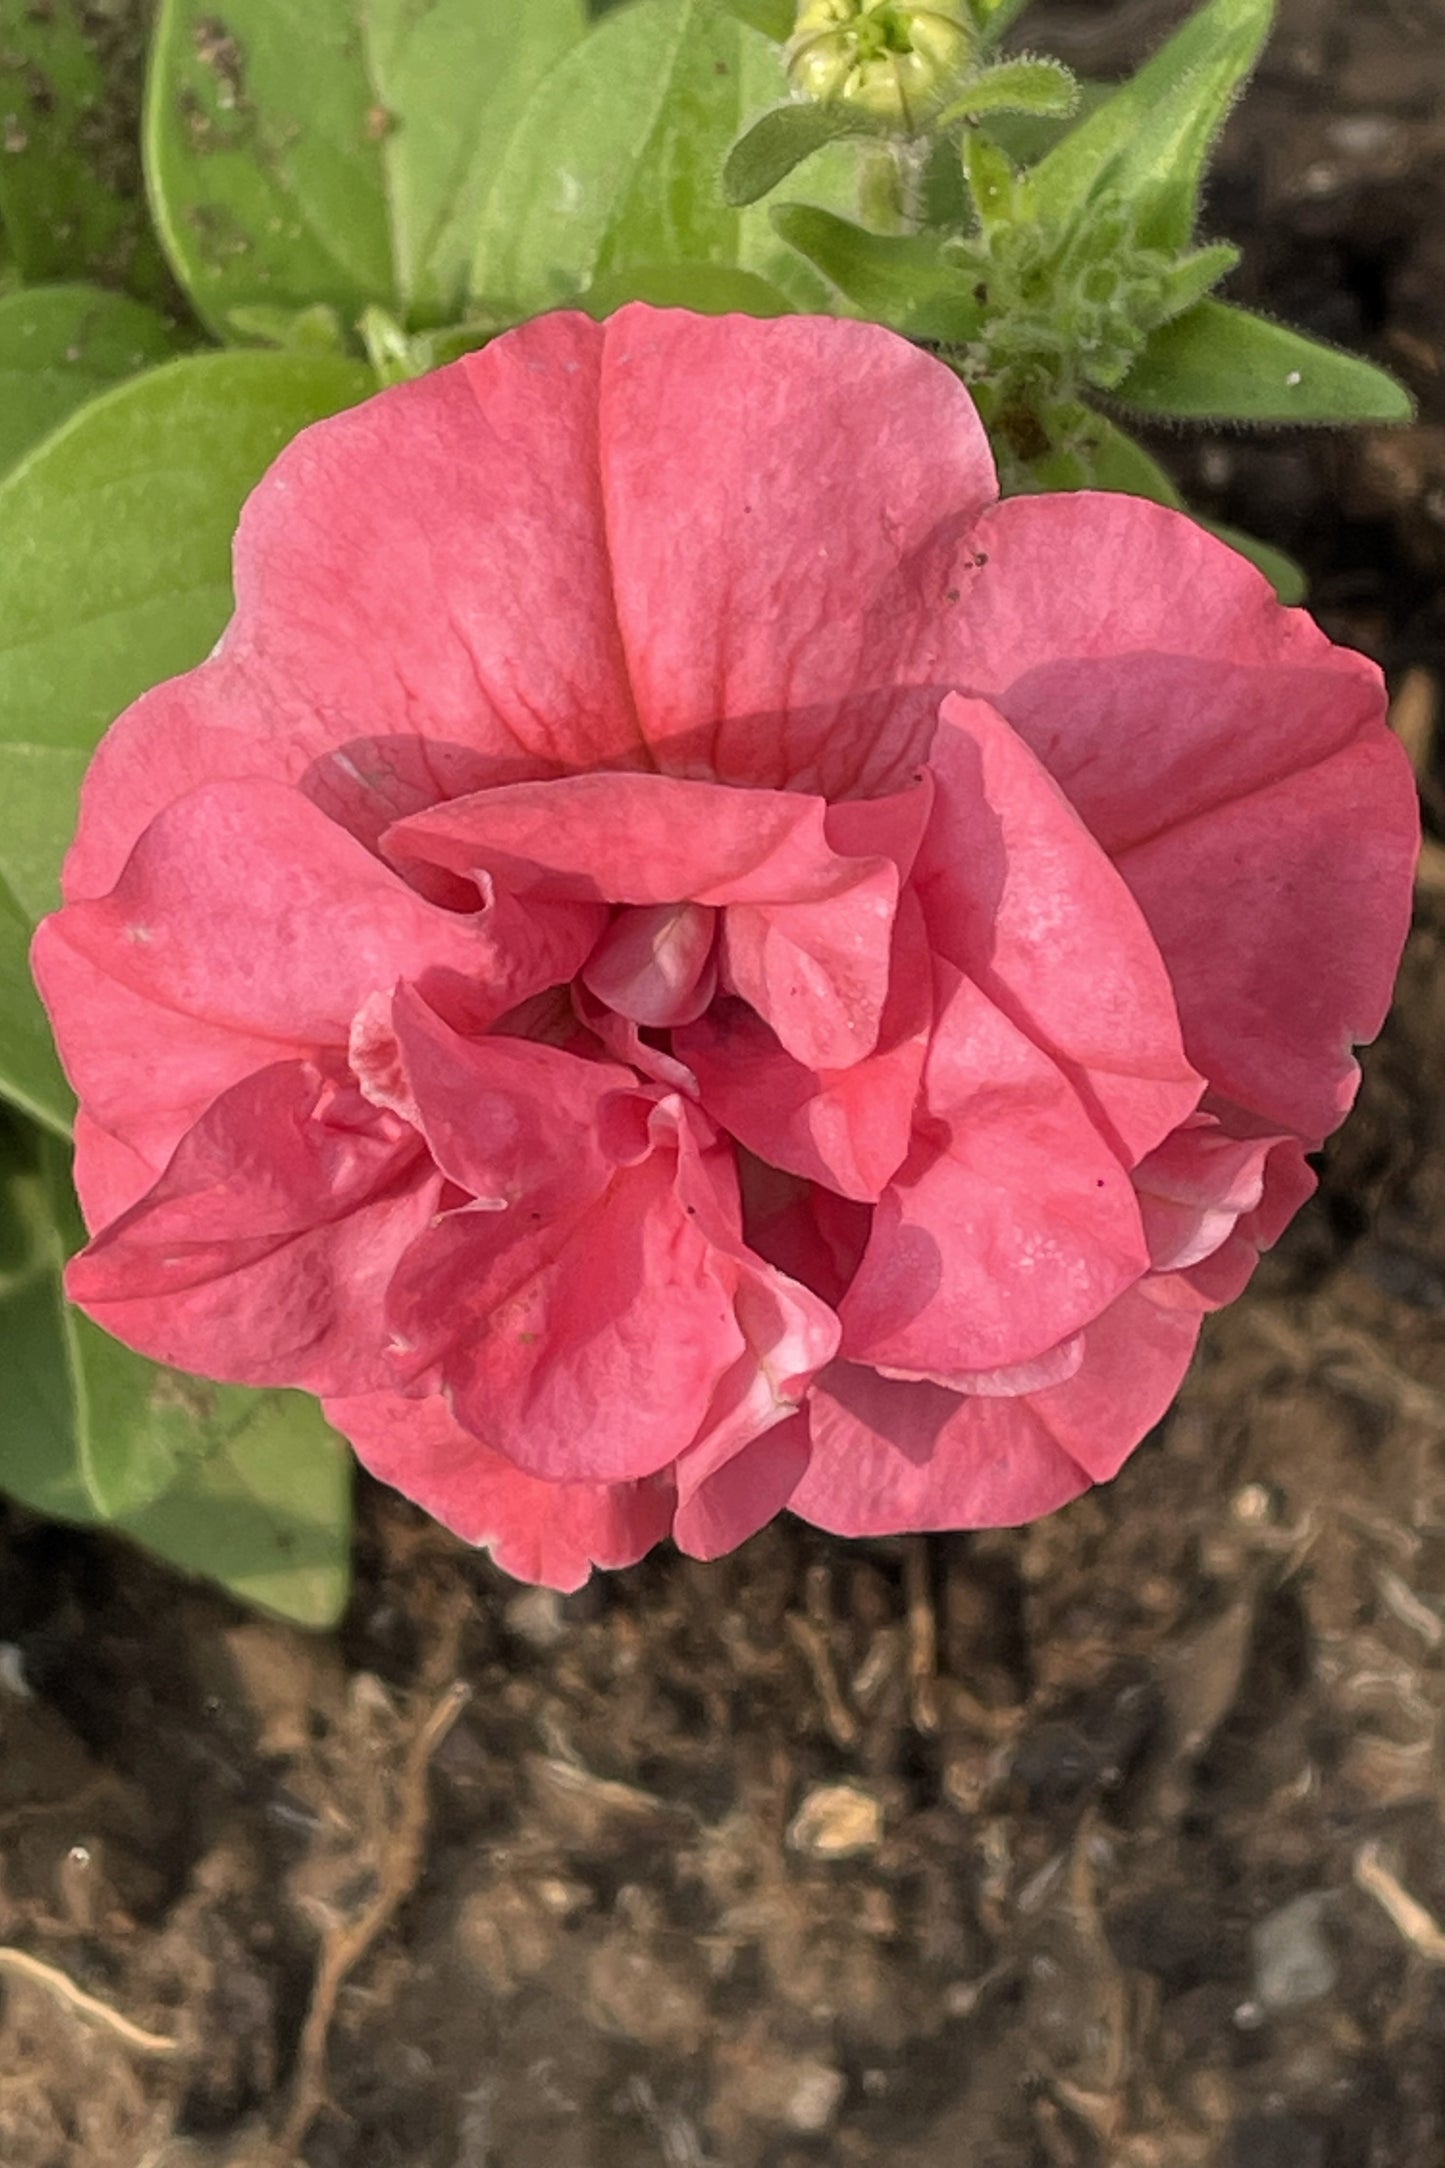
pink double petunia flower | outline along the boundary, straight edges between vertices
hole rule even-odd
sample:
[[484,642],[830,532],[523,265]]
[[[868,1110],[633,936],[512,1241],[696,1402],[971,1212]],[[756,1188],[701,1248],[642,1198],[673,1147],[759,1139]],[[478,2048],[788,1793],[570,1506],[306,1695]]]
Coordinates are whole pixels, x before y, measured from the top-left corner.
[[999,501],[983,427],[950,371],[879,328],[829,320],[708,320],[632,306],[604,325],[562,313],[304,433],[255,490],[236,541],[237,615],[210,661],[143,697],[110,731],[89,774],[61,912],[39,931],[35,967],[80,1101],[77,1175],[93,1241],[69,1269],[74,1300],[132,1347],[211,1377],[312,1390],[367,1464],[518,1575],[565,1588],[672,1535],[701,1557],[733,1547],[784,1506],[844,1534],[1020,1522],[1110,1476],[1171,1401],[1207,1311],[1232,1297],[1313,1186],[1305,1157],[1344,1116],[1357,1084],[1351,1045],[1379,1029],[1407,923],[1417,823],[1409,768],[1385,728],[1379,672],[1278,603],[1252,567],[1182,517],[1143,501],[1093,493]]

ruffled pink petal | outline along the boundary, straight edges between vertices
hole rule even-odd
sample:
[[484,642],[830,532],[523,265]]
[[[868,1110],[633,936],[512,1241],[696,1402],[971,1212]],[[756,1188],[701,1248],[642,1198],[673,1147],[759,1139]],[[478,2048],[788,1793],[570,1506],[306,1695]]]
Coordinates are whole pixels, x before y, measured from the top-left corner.
[[866,1059],[876,1048],[889,989],[889,968],[899,884],[895,867],[886,861],[843,885],[824,902],[733,906],[723,916],[720,962],[720,983],[749,1003],[776,1034],[786,1052],[808,1069],[840,1069]]
[[618,1163],[618,1131],[608,1122],[609,1113],[620,1117],[624,1156],[646,1152],[648,1101],[637,1092],[632,1074],[618,1065],[584,1060],[552,1046],[496,1034],[470,1040],[451,1030],[413,989],[402,985],[389,1002],[399,1092],[392,1104],[419,1128],[440,1171],[491,1213],[530,1223],[581,1212],[605,1191]]
[[1318,1185],[1298,1140],[1284,1139],[1272,1142],[1264,1162],[1262,1195],[1257,1205],[1240,1216],[1227,1238],[1210,1255],[1154,1284],[1171,1301],[1201,1310],[1212,1310],[1236,1299],[1253,1275],[1263,1251],[1271,1248]]
[[838,1362],[819,1380],[809,1401],[811,1451],[808,1465],[788,1503],[802,1519],[841,1535],[879,1535],[903,1531],[1015,1526],[1055,1510],[1088,1489],[1089,1479],[1026,1399],[967,1398],[936,1384],[887,1379],[862,1366]]
[[1137,1203],[1127,1175],[1060,1070],[970,982],[942,962],[937,966],[938,1012],[924,1077],[925,1115],[920,1118],[914,1153],[875,1210],[867,1252],[842,1306],[845,1355],[895,1374],[950,1381],[961,1373],[1004,1369],[1049,1351],[1097,1316],[1149,1267]]
[[[606,1189],[572,1209],[533,1219],[532,1209],[448,1212],[414,1245],[394,1280],[389,1313],[411,1376],[441,1378],[460,1421],[529,1472],[551,1481],[625,1481],[653,1474],[735,1411],[766,1377],[757,1319],[748,1299],[759,1293],[752,1267],[744,1271],[735,1252],[710,1241],[705,1218],[681,1179],[679,1133],[695,1119],[678,1101],[653,1107],[643,1156],[618,1165]],[[559,1121],[553,1136],[560,1180],[586,1147]],[[752,1409],[754,1431],[779,1418],[770,1387],[767,1408]],[[796,1295],[786,1290],[775,1298],[779,1316],[796,1314]],[[787,1376],[793,1345],[765,1352]]]
[[678,903],[621,911],[588,960],[583,975],[586,986],[603,1004],[641,1026],[667,1028],[691,1022],[705,1011],[716,993],[717,977],[714,955],[716,914],[704,905]]
[[1199,1316],[1160,1306],[1148,1281],[1125,1295],[1086,1329],[1083,1360],[1068,1381],[1014,1398],[961,1397],[937,1385],[891,1381],[852,1365],[836,1364],[819,1381],[810,1400],[812,1448],[809,1466],[790,1499],[791,1511],[842,1535],[1019,1524],[1056,1509],[1096,1481],[1108,1480],[1166,1412],[1188,1367],[1199,1332]]
[[530,994],[567,978],[581,965],[604,920],[596,906],[549,906],[527,910],[506,899],[466,916],[431,905],[297,792],[279,783],[240,781],[203,786],[166,807],[146,829],[109,895],[69,905],[41,925],[33,950],[36,974],[74,1083],[91,1116],[159,1171],[181,1134],[219,1092],[267,1063],[346,1044],[353,1015],[369,994],[408,977],[457,1020],[480,1029]]
[[824,801],[806,794],[742,789],[660,775],[597,773],[479,792],[412,816],[386,832],[382,843],[388,859],[403,865],[421,861],[467,877],[482,869],[499,888],[518,895],[648,906],[691,900],[708,906],[828,898],[849,880],[874,869],[874,863],[852,864],[830,844]]
[[837,1069],[813,1069],[794,1059],[755,1013],[740,1003],[722,1002],[696,1024],[675,1034],[674,1046],[696,1077],[703,1104],[719,1124],[767,1164],[816,1181],[847,1198],[875,1202],[907,1156],[932,1021],[932,968],[918,904],[905,892],[894,926],[888,993],[874,1050],[858,1062]]
[[[972,523],[997,492],[987,441],[971,401],[949,370],[876,326],[796,317],[753,323],[632,308],[607,323],[602,456],[613,584],[636,702],[656,764],[671,773],[841,797],[875,796],[901,786],[931,739],[940,691],[952,685],[957,562]],[[500,340],[478,358],[478,368],[507,346]]]
[[662,1477],[635,1484],[551,1483],[527,1474],[462,1429],[439,1394],[411,1400],[396,1393],[381,1392],[326,1401],[326,1417],[347,1437],[368,1470],[422,1507],[468,1543],[489,1548],[496,1565],[517,1579],[568,1592],[584,1585],[594,1565],[609,1570],[632,1565],[668,1533],[674,1496],[670,1479]]
[[441,1187],[414,1131],[370,1106],[350,1080],[306,1062],[283,1062],[261,1071],[223,1094],[183,1138],[163,1176],[141,1201],[101,1233],[68,1267],[65,1284],[72,1299],[116,1338],[161,1362],[240,1384],[297,1386],[318,1393],[370,1391],[390,1382],[383,1308],[388,1282],[399,1258],[432,1217]]
[[1197,1113],[1134,1169],[1134,1181],[1155,1272],[1183,1270],[1213,1254],[1229,1238],[1241,1216],[1254,1212],[1263,1199],[1267,1164],[1272,1151],[1287,1140],[1274,1136],[1231,1136],[1215,1115]]
[[1301,771],[1183,822],[1120,855],[1118,865],[1146,915],[1168,965],[1191,1058],[1220,1092],[1266,1121],[1317,1143],[1338,1125],[1354,1100],[1359,1072],[1350,1047],[1374,1037],[1383,1021],[1410,918],[1412,872],[1418,845],[1418,817],[1413,780],[1402,750],[1381,727]]
[[810,1457],[808,1416],[801,1411],[737,1451],[718,1451],[716,1444],[684,1453],[676,1468],[677,1504],[672,1533],[679,1548],[690,1556],[711,1560],[740,1546],[788,1505]]
[[1170,981],[1153,935],[1130,891],[1040,763],[997,710],[981,700],[953,697],[946,702],[930,759],[936,790],[933,816],[915,877],[935,949],[976,981],[991,1001],[1058,1063],[1129,1166],[1170,1133],[1195,1107],[1204,1083],[1186,1060]]

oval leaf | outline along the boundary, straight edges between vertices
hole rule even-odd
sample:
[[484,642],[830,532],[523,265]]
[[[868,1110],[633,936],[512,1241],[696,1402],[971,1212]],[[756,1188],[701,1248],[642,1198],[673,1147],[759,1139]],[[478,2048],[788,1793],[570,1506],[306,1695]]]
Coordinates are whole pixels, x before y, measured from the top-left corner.
[[1391,376],[1377,367],[1233,305],[1205,299],[1156,331],[1114,396],[1141,412],[1173,417],[1303,424],[1407,422],[1415,411],[1409,395]]
[[517,114],[541,75],[586,29],[583,0],[528,0],[525,8],[480,5],[472,0],[316,0],[302,11],[281,0],[233,0],[218,14],[211,0],[162,0],[148,84],[145,138],[149,182],[167,252],[202,315],[223,337],[232,311],[263,305],[282,309],[329,303],[352,322],[370,302],[390,307],[412,328],[438,325],[459,313],[476,217]]
[[170,329],[152,310],[129,298],[82,284],[29,288],[0,299],[0,476],[72,412],[102,391],[147,366],[169,358],[174,349]]
[[37,1511],[82,1522],[114,1524],[177,1565],[208,1576],[248,1600],[308,1625],[329,1625],[343,1608],[348,1586],[350,1459],[312,1401],[301,1395],[214,1385],[150,1363],[110,1339],[66,1303],[59,1275],[64,1257],[84,1239],[63,1147],[10,1122],[0,1134],[0,1313],[0,1488]]
[[[682,263],[748,270],[779,288],[795,308],[826,309],[828,289],[775,235],[764,210],[734,208],[723,201],[718,178],[732,142],[779,97],[783,76],[776,46],[708,0],[637,0],[604,20],[546,77],[518,124],[485,209],[472,270],[472,291],[480,302],[524,313],[568,302],[607,278],[622,295],[631,272]],[[809,169],[809,188],[825,201],[852,201],[857,161],[848,144],[825,149]]]

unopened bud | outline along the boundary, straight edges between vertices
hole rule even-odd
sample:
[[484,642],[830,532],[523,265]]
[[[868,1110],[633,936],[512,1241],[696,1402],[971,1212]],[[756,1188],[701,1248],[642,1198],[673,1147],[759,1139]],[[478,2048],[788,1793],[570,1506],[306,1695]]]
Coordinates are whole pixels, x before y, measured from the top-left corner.
[[905,5],[902,0],[799,0],[794,33],[784,53],[794,91],[819,103],[851,103],[879,120],[911,130],[940,105],[971,64],[973,39],[965,0],[938,0],[932,5]]

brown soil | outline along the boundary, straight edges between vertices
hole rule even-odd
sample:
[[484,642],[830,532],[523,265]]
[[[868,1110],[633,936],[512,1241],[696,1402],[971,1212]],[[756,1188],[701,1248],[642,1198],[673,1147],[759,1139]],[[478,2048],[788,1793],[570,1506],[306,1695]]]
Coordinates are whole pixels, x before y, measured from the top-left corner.
[[[112,1542],[0,1516],[0,1938],[129,2023],[129,2033],[0,1956],[0,2163],[11,2168],[1075,2168],[1439,2168],[1445,2156],[1445,1902],[1441,1730],[1445,1624],[1445,892],[1431,866],[1397,1010],[1315,1201],[1236,1309],[1217,1318],[1177,1410],[1113,1487],[1022,1533],[846,1545],[786,1521],[714,1567],[663,1556],[566,1601],[520,1589],[374,1486],[365,1493],[359,1591],[342,1632],[319,1639],[260,1622]],[[1210,216],[1249,250],[1239,296],[1393,364],[1420,395],[1420,425],[1394,434],[1176,440],[1179,469],[1202,502],[1303,557],[1326,625],[1391,666],[1436,817],[1445,783],[1430,746],[1445,627],[1445,29],[1436,0],[1288,0],[1268,64],[1233,125]],[[1107,69],[1179,8],[1084,0],[1029,17],[1036,41]]]

